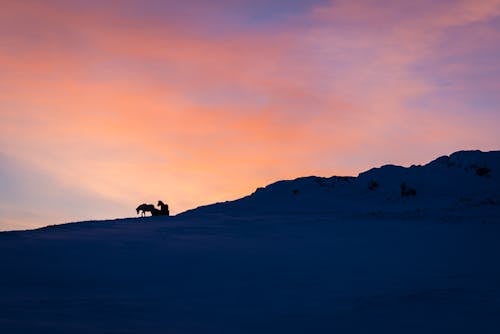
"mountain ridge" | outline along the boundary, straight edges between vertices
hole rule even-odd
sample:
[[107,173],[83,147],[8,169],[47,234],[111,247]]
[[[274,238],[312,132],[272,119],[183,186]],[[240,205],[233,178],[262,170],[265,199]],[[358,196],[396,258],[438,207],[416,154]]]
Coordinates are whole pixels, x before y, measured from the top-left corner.
[[[500,150],[483,152],[479,150],[464,150],[441,156],[423,165],[413,165],[409,167],[387,164],[369,169],[354,176],[333,176],[329,177],[305,176],[289,180],[279,180],[264,187],[257,188],[253,193],[238,199],[201,206],[182,212],[175,216],[180,218],[201,215],[217,215],[244,216],[267,215],[328,214],[339,218],[400,219],[431,219],[493,222],[500,221]],[[70,222],[45,226],[34,230],[72,229],[82,226],[98,226],[102,223],[109,225],[134,222],[140,218],[129,217],[98,220]],[[401,183],[416,191],[416,196],[401,196]],[[162,221],[173,217],[160,218],[148,217],[143,221]],[[10,231],[0,232],[4,234]]]
[[[308,211],[332,212],[340,214],[358,213],[365,214],[420,211],[429,212],[433,210],[447,211],[460,210],[464,211],[479,207],[494,212],[500,211],[500,151],[489,151],[471,150],[469,151],[458,151],[448,155],[441,156],[423,165],[414,165],[407,167],[388,164],[359,173],[358,176],[339,176],[325,177],[311,176],[301,177],[291,180],[280,180],[263,187],[258,188],[251,194],[236,200],[216,203],[189,210],[180,214],[218,213],[229,212],[233,214],[262,213],[276,212],[289,213]],[[403,195],[402,189],[403,185],[409,191],[414,190],[414,195]]]

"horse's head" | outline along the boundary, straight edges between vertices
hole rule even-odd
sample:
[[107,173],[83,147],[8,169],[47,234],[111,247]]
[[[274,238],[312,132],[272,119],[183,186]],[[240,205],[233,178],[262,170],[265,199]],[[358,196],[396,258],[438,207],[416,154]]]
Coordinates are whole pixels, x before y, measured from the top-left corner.
[[143,211],[144,213],[145,209],[147,212],[148,208],[148,204],[142,203],[144,204],[139,205],[136,209],[138,215],[141,212],[139,211]]
[[157,204],[157,206],[161,206],[160,207],[165,205],[160,199]]

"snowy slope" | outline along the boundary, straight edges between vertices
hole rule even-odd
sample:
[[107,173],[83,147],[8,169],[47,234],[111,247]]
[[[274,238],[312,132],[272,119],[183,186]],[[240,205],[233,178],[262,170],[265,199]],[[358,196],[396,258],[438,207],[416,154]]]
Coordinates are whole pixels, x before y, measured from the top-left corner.
[[[21,232],[0,233],[0,333],[351,333],[500,333],[500,221],[498,217],[498,153],[460,152],[447,158],[441,158],[421,167],[405,168],[389,166],[371,170],[354,178],[305,178],[273,184],[244,199],[202,208],[173,217],[155,217],[74,223]],[[398,187],[403,180],[417,189],[417,197],[401,198]],[[477,163],[490,168],[489,176],[476,175]],[[373,178],[381,185],[375,191],[366,188]]]
[[330,215],[269,215],[234,217],[213,214],[186,217],[155,218],[72,224],[34,231],[0,234],[0,333],[286,333],[331,332],[353,333],[368,332],[397,333],[498,333],[500,329],[500,269],[498,265],[500,224],[450,223],[416,220],[338,220]]
[[338,220],[327,214],[242,216],[236,217],[213,214],[186,217],[153,218],[72,224],[34,231],[0,234],[0,333],[291,333],[324,332],[356,333],[365,332],[398,333],[498,333],[500,329],[500,267],[498,263],[500,252],[500,224],[479,224],[475,221],[446,223],[429,220]]
[[[462,215],[483,216],[487,211],[489,216],[500,218],[500,151],[485,152],[477,151],[461,151],[448,156],[441,157],[423,166],[414,166],[407,168],[391,165],[384,166],[361,173],[356,177],[305,177],[294,180],[276,182],[264,188],[259,188],[251,195],[236,201],[221,203],[196,209],[195,212],[228,212],[246,214],[253,212],[273,213],[292,212],[326,212],[343,216],[362,216],[399,214],[400,217],[429,215],[436,216]],[[416,189],[416,196],[401,196],[401,185],[404,181],[408,187]]]

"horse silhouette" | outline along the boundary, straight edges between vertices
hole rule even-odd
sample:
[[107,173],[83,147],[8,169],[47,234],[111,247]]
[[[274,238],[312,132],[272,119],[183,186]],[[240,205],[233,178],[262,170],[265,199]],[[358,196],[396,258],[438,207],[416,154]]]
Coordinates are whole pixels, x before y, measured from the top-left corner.
[[146,214],[146,212],[150,212],[152,216],[155,210],[158,210],[153,206],[155,205],[149,204],[144,203],[140,205],[136,208],[137,215],[138,214],[142,214],[141,215],[143,218]]
[[168,205],[163,202],[160,199],[157,204],[160,208],[159,212],[160,214],[158,215],[164,215],[169,216],[169,209]]
[[144,203],[140,205],[136,208],[137,214],[141,214],[143,218],[146,214],[146,212],[150,212],[151,216],[169,216],[169,206],[162,201],[160,199],[157,204],[160,208],[161,209],[157,209],[153,204],[148,204]]

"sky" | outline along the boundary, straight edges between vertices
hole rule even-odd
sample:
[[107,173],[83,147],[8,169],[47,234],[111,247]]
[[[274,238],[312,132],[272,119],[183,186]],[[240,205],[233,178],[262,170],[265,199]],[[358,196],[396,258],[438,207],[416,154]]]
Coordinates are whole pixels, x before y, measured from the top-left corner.
[[401,0],[191,0],[187,1],[153,0],[55,0],[33,1],[0,0],[0,230],[22,229],[72,221],[135,216],[136,205],[164,200],[173,214],[205,204],[239,198],[275,181],[309,175],[352,175],[388,163],[404,165],[423,164],[439,156],[465,149],[498,150],[500,145],[500,0],[405,1]]

